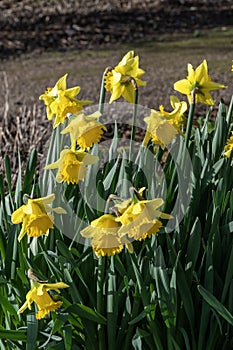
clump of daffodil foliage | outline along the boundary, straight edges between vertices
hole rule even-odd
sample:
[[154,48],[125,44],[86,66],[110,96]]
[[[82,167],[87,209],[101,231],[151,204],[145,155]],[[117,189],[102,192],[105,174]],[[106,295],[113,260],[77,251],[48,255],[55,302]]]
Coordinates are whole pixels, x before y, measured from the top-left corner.
[[[139,147],[135,147],[139,89],[146,89],[145,71],[139,67],[139,58],[133,51],[128,51],[116,66],[112,61],[103,73],[99,104],[90,111],[91,100],[78,100],[79,86],[67,88],[67,73],[38,98],[44,102],[48,119],[54,122],[46,164],[38,179],[36,151],[32,151],[23,177],[19,158],[19,171],[16,186],[12,186],[10,157],[5,158],[6,179],[0,173],[0,234],[1,308],[0,345],[2,349],[75,349],[106,350],[110,349],[173,350],[194,349],[227,350],[233,347],[233,171],[232,163],[233,137],[232,123],[233,99],[226,104],[222,95],[226,86],[212,81],[209,75],[207,61],[203,61],[195,70],[189,62],[187,77],[174,83],[174,92],[170,97],[170,111],[162,105],[144,109],[139,116],[145,124],[144,136]],[[120,146],[120,113],[126,113],[128,106],[132,113],[131,136],[127,147]],[[102,144],[107,129],[106,114],[111,118],[111,107],[105,112],[107,103],[116,109],[114,134],[105,153]],[[193,123],[196,104],[205,104],[209,109],[199,125]],[[214,110],[214,128],[209,129],[209,119]],[[219,89],[218,96],[209,92]],[[122,109],[116,101],[124,103]]]

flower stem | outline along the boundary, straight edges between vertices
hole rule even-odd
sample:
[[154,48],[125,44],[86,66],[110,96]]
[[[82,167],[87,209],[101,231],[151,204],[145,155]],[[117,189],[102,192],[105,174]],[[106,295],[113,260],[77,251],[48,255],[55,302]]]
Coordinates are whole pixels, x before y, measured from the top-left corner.
[[131,162],[133,158],[134,146],[135,137],[136,129],[136,119],[137,115],[138,97],[138,90],[137,85],[134,79],[132,77],[131,80],[132,85],[133,83],[134,89],[134,105],[133,114],[132,125],[131,134],[130,145],[129,158],[129,162]]
[[99,102],[99,111],[102,115],[103,114],[104,108],[105,97],[106,93],[105,84],[105,76],[106,76],[108,72],[112,70],[112,67],[107,67],[104,72],[102,78],[100,93]]
[[[105,260],[105,257],[99,257],[98,259],[98,263],[97,282],[97,310],[102,316],[104,313],[104,295],[103,291],[104,283]],[[98,334],[99,350],[106,350],[104,325],[102,324],[98,324]]]
[[194,99],[193,103],[190,104],[190,108],[189,111],[187,124],[185,136],[185,146],[188,147],[188,145],[191,134],[192,127],[193,123],[193,119],[195,107],[195,101]]

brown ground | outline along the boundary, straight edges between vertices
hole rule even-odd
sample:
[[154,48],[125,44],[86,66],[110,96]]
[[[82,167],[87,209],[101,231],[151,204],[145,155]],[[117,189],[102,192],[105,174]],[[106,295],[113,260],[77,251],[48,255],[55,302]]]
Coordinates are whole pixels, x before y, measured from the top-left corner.
[[191,62],[195,67],[205,58],[207,59],[212,80],[228,85],[228,89],[224,92],[215,92],[217,102],[222,95],[228,104],[232,93],[232,75],[231,71],[233,12],[231,1],[154,1],[148,0],[144,2],[137,0],[115,2],[91,0],[85,1],[36,1],[28,0],[22,1],[2,0],[0,4],[0,53],[1,61],[0,78],[2,82],[0,92],[0,112],[2,116],[0,123],[0,169],[3,169],[2,159],[6,153],[10,154],[14,173],[17,173],[17,152],[19,147],[22,154],[23,163],[27,159],[29,151],[36,147],[39,154],[39,161],[44,157],[45,147],[49,140],[52,129],[51,123],[47,121],[43,104],[37,98],[49,86],[53,86],[57,79],[68,72],[68,86],[81,85],[79,98],[91,99],[97,104],[102,73],[107,65],[115,65],[128,50],[134,49],[140,57],[140,66],[146,70],[145,79],[148,85],[140,91],[140,104],[157,110],[161,102],[169,110],[169,95],[174,94],[173,82],[186,76],[186,63]]

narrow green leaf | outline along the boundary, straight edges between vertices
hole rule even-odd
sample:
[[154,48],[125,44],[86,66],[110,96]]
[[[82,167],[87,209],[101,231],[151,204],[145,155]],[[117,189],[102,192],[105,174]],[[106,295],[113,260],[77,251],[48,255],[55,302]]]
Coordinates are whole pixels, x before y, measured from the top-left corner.
[[104,180],[103,181],[104,189],[107,190],[110,188],[115,177],[119,162],[119,159],[121,158],[118,157],[114,164],[111,168],[111,169],[108,173]]
[[37,158],[37,153],[35,149],[30,153],[30,154],[28,162],[26,168],[25,172],[23,185],[22,190],[23,194],[28,193],[26,194],[30,194],[31,190],[32,182],[35,175],[36,170]]
[[108,279],[107,282],[107,326],[108,344],[108,348],[110,349],[114,349],[116,342],[117,325],[118,309],[119,305],[118,304],[118,293],[116,289],[116,276],[114,262],[114,257],[111,257],[111,262],[109,270],[107,272]]
[[26,350],[36,350],[37,348],[37,342],[36,344],[38,333],[38,321],[35,316],[35,314],[28,314],[27,317],[27,337]]
[[221,298],[221,302],[223,303],[224,302],[231,283],[233,278],[233,246],[232,244],[231,251],[227,266],[227,271],[226,273],[224,286]]
[[15,341],[21,341],[26,342],[27,337],[26,334],[26,330],[7,330],[2,327],[0,329],[0,339],[7,339]]
[[58,314],[56,319],[54,323],[52,333],[54,334],[58,332],[67,321],[69,317],[69,314],[67,313],[61,313],[59,314]]
[[[192,263],[192,267],[191,271],[193,272],[194,271],[197,260],[199,254],[201,243],[201,235],[202,231],[201,230],[201,226],[199,218],[196,218],[196,219],[192,228],[188,242],[186,259],[187,263],[191,262]],[[192,273],[190,277],[191,279],[192,277]]]
[[200,285],[197,287],[199,292],[207,303],[212,307],[213,307],[216,312],[224,318],[227,322],[233,326],[233,315],[225,308],[223,304],[216,299],[213,295]]
[[3,308],[7,311],[12,315],[17,318],[18,318],[17,312],[13,305],[12,304],[8,299],[9,298],[3,297],[5,296],[1,295],[1,307]]
[[[210,309],[207,303],[202,303],[201,312],[199,332],[198,341],[198,350],[202,350],[205,345],[206,341],[207,333],[208,326],[210,322]],[[206,256],[205,271],[203,267],[203,271],[205,272],[204,278],[205,288],[212,292],[213,291],[214,275],[213,266],[212,249],[210,245],[208,245],[206,250]]]
[[72,329],[70,324],[68,324],[63,327],[63,334],[65,349],[68,350],[72,350]]
[[10,159],[8,155],[6,155],[5,158],[5,170],[7,183],[9,192],[12,193],[12,185],[11,176],[12,178],[11,170],[11,166]]
[[172,300],[172,294],[170,290],[169,283],[169,278],[167,272],[163,255],[161,247],[159,246],[156,253],[155,260],[155,268],[154,273],[155,275],[156,287],[158,295],[158,299],[161,313],[165,323],[168,328],[174,327],[176,324],[176,309],[174,304],[174,300]]
[[75,304],[77,305],[73,305],[67,308],[67,311],[79,315],[79,317],[87,319],[96,323],[102,324],[106,324],[107,322],[106,318],[100,314],[89,307],[82,304]]

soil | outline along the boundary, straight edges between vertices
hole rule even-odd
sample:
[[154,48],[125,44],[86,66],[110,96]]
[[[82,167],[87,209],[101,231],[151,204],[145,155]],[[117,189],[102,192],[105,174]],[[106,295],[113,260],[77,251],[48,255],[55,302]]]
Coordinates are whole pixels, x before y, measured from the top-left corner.
[[91,48],[104,45],[109,46],[116,43],[151,40],[164,33],[169,34],[197,31],[201,29],[233,25],[233,9],[231,0],[210,0],[206,1],[174,0],[133,0],[129,1],[83,0],[34,1],[30,0],[17,1],[9,0],[1,0],[0,5],[0,58],[6,58],[37,49],[46,50],[57,49],[61,50],[87,48]]
[[[13,175],[16,179],[18,166],[18,150],[20,150],[23,170],[31,150],[36,148],[38,153],[38,168],[43,164],[52,130],[52,124],[47,120],[43,103],[37,97],[52,85],[64,74],[68,73],[68,87],[81,85],[80,99],[91,99],[95,105],[98,101],[102,73],[107,66],[117,64],[126,51],[134,49],[140,57],[140,67],[146,70],[145,79],[148,85],[140,90],[140,104],[157,110],[162,103],[166,109],[170,110],[169,96],[174,93],[173,86],[174,82],[185,77],[187,73],[186,67],[189,62],[196,66],[205,58],[207,59],[212,80],[228,85],[228,89],[213,94],[218,102],[223,95],[226,103],[229,103],[233,89],[231,66],[233,42],[232,38],[233,16],[233,7],[230,0],[208,1],[136,0],[115,2],[92,0],[25,1],[1,0],[0,5],[0,73],[2,84],[0,91],[0,112],[2,116],[0,123],[0,171],[4,170],[3,158],[7,153],[10,157]],[[197,116],[204,114],[203,106],[197,110]],[[218,109],[214,107],[213,118]],[[113,130],[109,127],[110,136]]]

